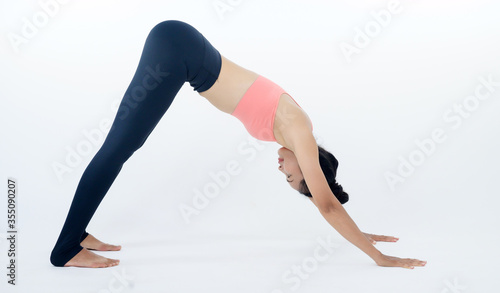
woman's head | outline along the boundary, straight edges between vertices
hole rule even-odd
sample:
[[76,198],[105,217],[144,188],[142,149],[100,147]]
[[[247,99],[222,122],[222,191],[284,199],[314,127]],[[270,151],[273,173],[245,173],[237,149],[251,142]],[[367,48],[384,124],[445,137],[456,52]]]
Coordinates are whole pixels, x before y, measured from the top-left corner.
[[[278,150],[279,160],[280,165],[278,169],[287,176],[287,182],[295,189],[305,196],[312,197],[310,192],[304,179],[296,158],[292,151],[283,147]],[[319,162],[328,184],[330,188],[341,204],[343,204],[347,202],[349,198],[348,194],[344,192],[342,186],[336,182],[336,174],[338,166],[338,161],[332,154],[320,146],[318,146],[319,158]]]

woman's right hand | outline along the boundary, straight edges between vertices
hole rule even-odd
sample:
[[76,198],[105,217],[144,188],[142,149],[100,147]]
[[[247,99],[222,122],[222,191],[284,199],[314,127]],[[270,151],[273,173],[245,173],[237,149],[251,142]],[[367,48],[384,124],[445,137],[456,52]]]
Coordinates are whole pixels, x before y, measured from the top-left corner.
[[412,269],[416,266],[425,266],[427,262],[416,259],[405,258],[401,258],[390,256],[384,255],[382,254],[376,261],[377,265],[385,267],[400,267],[405,268]]

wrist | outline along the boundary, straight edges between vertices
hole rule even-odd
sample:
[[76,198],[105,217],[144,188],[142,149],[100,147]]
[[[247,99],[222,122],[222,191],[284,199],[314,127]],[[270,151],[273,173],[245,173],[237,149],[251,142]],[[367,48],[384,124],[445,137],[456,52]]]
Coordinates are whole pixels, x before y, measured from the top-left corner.
[[381,261],[384,256],[384,254],[383,254],[378,250],[376,250],[376,251],[370,254],[369,256],[377,263]]

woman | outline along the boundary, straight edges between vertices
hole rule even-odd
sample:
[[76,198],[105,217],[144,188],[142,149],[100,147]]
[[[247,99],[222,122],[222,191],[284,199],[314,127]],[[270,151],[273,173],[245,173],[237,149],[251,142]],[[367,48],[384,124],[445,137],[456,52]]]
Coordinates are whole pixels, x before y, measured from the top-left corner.
[[427,262],[414,259],[402,259],[384,255],[372,245],[377,241],[397,241],[397,238],[362,233],[341,205],[348,200],[348,196],[335,181],[338,163],[334,156],[317,145],[312,133],[312,124],[307,115],[293,99],[280,87],[264,77],[241,67],[222,56],[194,27],[180,21],[170,20],[157,24],[148,35],[137,70],[126,92],[110,130],[102,146],[85,170],[79,183],[67,217],[59,237],[51,254],[51,263],[56,266],[101,267],[116,266],[120,261],[99,256],[89,250],[120,250],[120,246],[109,245],[101,242],[85,231],[92,216],[126,161],[136,150],[140,148],[172,102],[177,93],[186,81],[202,96],[220,110],[236,117],[241,120],[251,135],[261,140],[274,141],[283,146],[278,151],[279,170],[285,174],[290,186],[308,197],[324,217],[340,234],[367,254],[380,266],[395,266],[407,268],[422,266]]

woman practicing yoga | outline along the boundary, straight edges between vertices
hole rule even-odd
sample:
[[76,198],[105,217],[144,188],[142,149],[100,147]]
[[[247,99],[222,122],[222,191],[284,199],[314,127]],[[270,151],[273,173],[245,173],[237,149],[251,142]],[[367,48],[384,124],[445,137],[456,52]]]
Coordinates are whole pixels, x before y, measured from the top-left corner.
[[396,242],[396,237],[366,234],[361,232],[342,206],[348,200],[348,196],[336,181],[338,162],[334,156],[316,144],[312,131],[312,124],[308,116],[292,98],[280,87],[264,77],[241,67],[222,56],[203,35],[190,25],[180,21],[170,20],[157,24],[148,35],[137,70],[122,100],[110,130],[103,144],[85,170],[78,185],[64,225],[50,257],[53,266],[108,267],[118,265],[119,261],[99,256],[89,250],[107,251],[120,250],[120,246],[105,244],[86,232],[87,225],[124,164],[136,150],[140,148],[171,104],[175,96],[186,81],[202,96],[220,110],[236,117],[242,122],[251,135],[260,140],[275,141],[283,147],[278,150],[279,170],[284,173],[291,187],[308,197],[331,226],[349,241],[368,255],[380,266],[412,268],[416,266],[424,266],[427,262],[414,259],[405,259],[384,255],[373,246],[377,241]]

